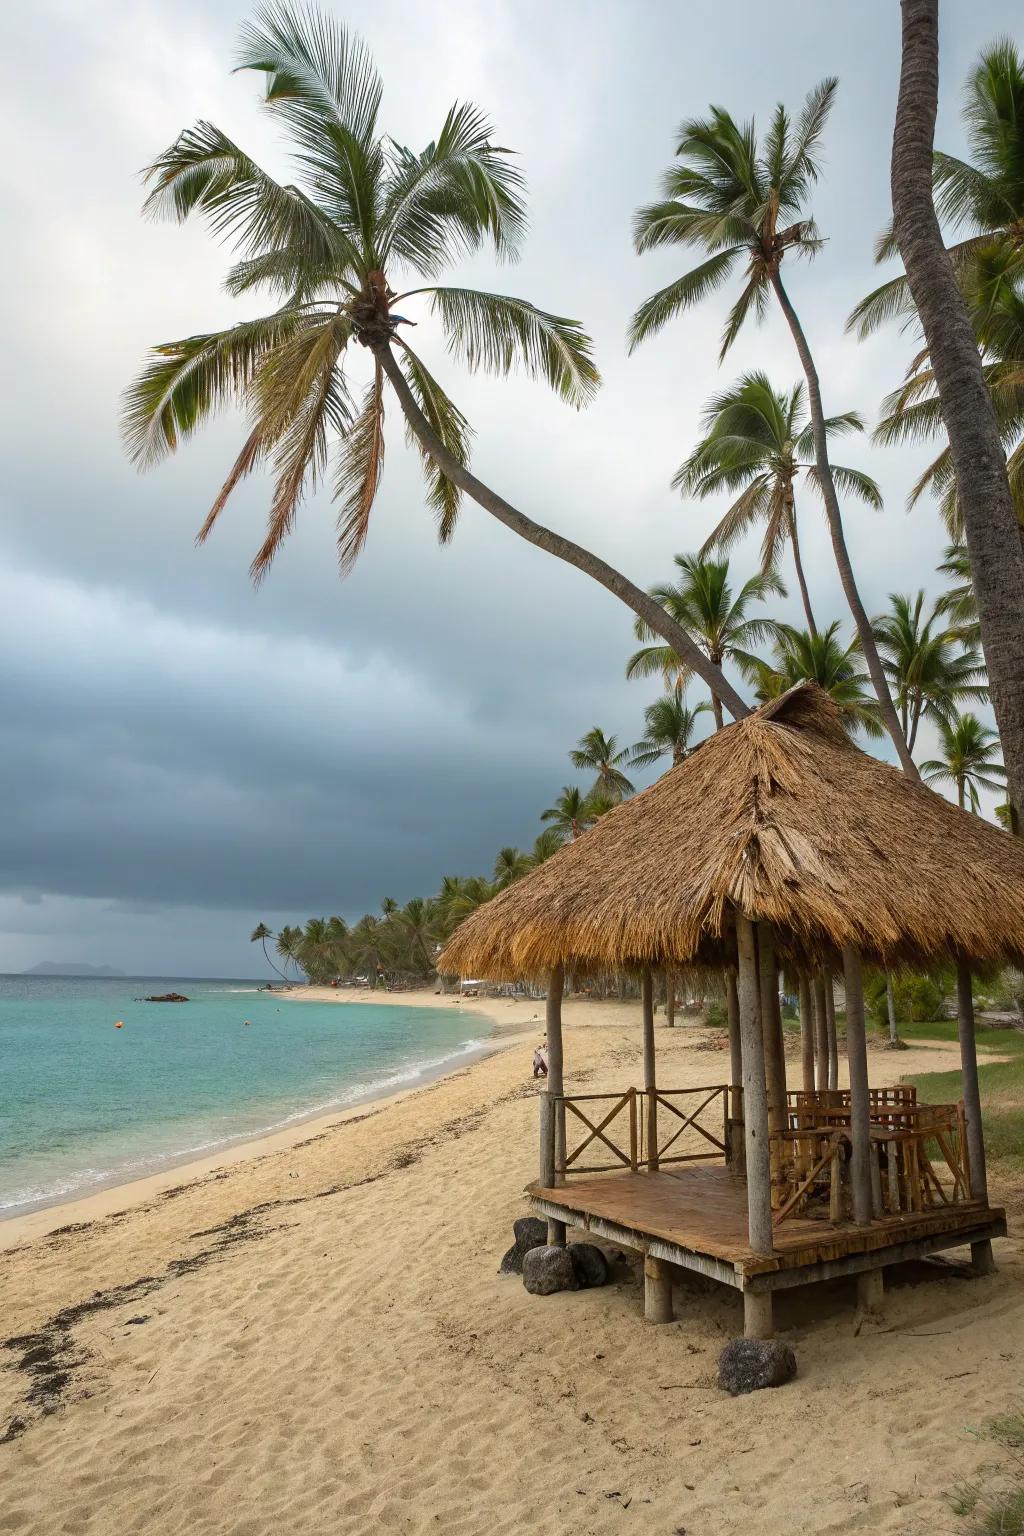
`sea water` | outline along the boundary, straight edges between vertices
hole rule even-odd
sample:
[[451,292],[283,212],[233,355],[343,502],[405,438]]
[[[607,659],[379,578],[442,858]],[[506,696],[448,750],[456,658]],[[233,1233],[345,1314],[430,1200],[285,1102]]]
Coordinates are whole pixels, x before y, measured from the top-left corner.
[[[484,1020],[457,1011],[358,1001],[357,991],[343,1004],[288,1000],[251,982],[146,978],[44,978],[0,976],[0,1218],[150,1174],[177,1161],[203,1157],[236,1141],[409,1086],[479,1052],[488,1032]],[[174,990],[188,995],[188,1004],[156,1004],[137,999]]]

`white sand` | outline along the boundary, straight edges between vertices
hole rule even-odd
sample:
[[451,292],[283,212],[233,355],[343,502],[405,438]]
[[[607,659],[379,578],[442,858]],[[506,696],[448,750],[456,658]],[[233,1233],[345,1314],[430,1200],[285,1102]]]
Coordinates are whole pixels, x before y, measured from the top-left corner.
[[[787,1295],[779,1319],[800,1360],[800,1378],[784,1390],[731,1401],[712,1386],[717,1350],[741,1328],[739,1296],[722,1288],[683,1283],[675,1292],[679,1322],[662,1329],[644,1326],[636,1284],[538,1299],[495,1271],[536,1162],[536,1088],[528,1072],[539,1004],[481,1003],[504,1028],[531,1026],[526,1038],[444,1079],[386,1102],[232,1152],[207,1168],[4,1224],[0,1271],[4,1335],[64,1336],[68,1380],[50,1417],[25,1398],[37,1377],[18,1365],[31,1344],[0,1352],[0,1435],[13,1417],[26,1429],[0,1449],[0,1532],[293,1536],[384,1531],[482,1536],[623,1532],[716,1536],[871,1530],[903,1536],[956,1528],[943,1494],[986,1456],[968,1429],[1018,1402],[1024,1334],[1023,1257],[1017,1241],[997,1244],[999,1274],[986,1281],[934,1278],[889,1289],[884,1327],[854,1336],[851,1291],[842,1286]],[[640,1045],[635,1007],[571,1002],[566,1009],[567,1081],[594,1090],[638,1081]],[[664,1077],[681,1086],[722,1077],[727,1059],[694,1048],[704,1032],[687,1025],[657,1033]],[[917,1048],[900,1056],[872,1055],[872,1078],[954,1064],[954,1052]],[[118,1286],[120,1293],[60,1330],[58,1313]],[[994,1194],[1020,1209],[1015,1190]]]

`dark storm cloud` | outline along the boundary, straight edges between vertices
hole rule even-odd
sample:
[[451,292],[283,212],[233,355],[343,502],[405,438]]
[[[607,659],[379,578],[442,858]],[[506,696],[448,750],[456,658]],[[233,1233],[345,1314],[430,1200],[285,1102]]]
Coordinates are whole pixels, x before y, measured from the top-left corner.
[[[470,505],[452,548],[438,551],[414,463],[392,406],[384,484],[366,557],[347,584],[336,580],[331,507],[314,498],[264,587],[255,593],[245,574],[269,499],[265,482],[243,488],[202,552],[191,539],[237,447],[239,422],[225,418],[168,464],[141,478],[124,461],[115,432],[119,393],[152,342],[227,322],[242,312],[218,287],[227,258],[201,231],[142,223],[138,168],[195,117],[208,116],[277,169],[284,166],[250,79],[228,74],[243,3],[97,3],[85,9],[52,0],[11,14],[8,48],[38,65],[8,82],[2,106],[6,144],[32,143],[0,164],[11,230],[1,254],[7,388],[3,415],[0,773],[0,970],[68,949],[130,968],[236,970],[252,963],[245,930],[258,915],[277,922],[318,910],[358,911],[435,886],[442,872],[486,869],[500,843],[533,839],[539,811],[571,776],[565,750],[594,722],[634,740],[652,689],[623,681],[623,660],[634,644],[628,614],[584,578],[520,544]],[[894,334],[860,347],[843,335],[844,315],[873,279],[869,247],[886,214],[888,142],[897,76],[897,14],[888,0],[849,9],[793,3],[767,10],[733,0],[708,11],[667,3],[455,4],[442,8],[360,0],[343,8],[385,66],[385,124],[402,141],[428,140],[454,97],[480,100],[521,155],[531,186],[532,233],[520,264],[502,272],[480,257],[458,275],[582,317],[594,333],[607,385],[590,410],[578,417],[530,382],[473,379],[446,358],[426,312],[417,312],[423,348],[477,428],[475,467],[526,510],[598,549],[644,584],[666,578],[674,550],[696,547],[714,521],[714,508],[683,508],[667,483],[692,441],[705,397],[748,366],[767,366],[781,386],[798,377],[790,341],[776,322],[742,339],[723,374],[714,366],[724,304],[713,303],[627,362],[621,338],[635,302],[679,270],[678,255],[631,256],[629,214],[655,191],[679,119],[715,100],[763,118],[779,95],[794,105],[827,72],[843,78],[815,208],[829,243],[814,267],[794,270],[790,281],[816,348],[829,409],[873,411],[906,364],[907,341]],[[923,457],[853,445],[845,455],[881,479],[889,507],[883,519],[849,508],[849,538],[870,609],[892,589],[927,584],[944,538],[930,512],[906,519],[901,503]],[[945,11],[941,142],[959,147],[955,90],[980,46],[1011,22],[1009,6],[993,3]],[[824,525],[810,513],[803,542],[820,610],[842,612]],[[754,543],[735,557],[748,570]]]

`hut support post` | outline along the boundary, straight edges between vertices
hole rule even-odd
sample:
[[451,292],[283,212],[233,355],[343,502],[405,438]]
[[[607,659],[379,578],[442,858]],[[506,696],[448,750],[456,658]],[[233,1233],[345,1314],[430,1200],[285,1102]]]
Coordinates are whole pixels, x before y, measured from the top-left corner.
[[[549,974],[546,1000],[546,1027],[548,1050],[548,1075],[545,1089],[549,1097],[549,1135],[552,1164],[552,1186],[559,1178],[564,1179],[565,1157],[565,1130],[564,1107],[560,1099],[564,1091],[563,1067],[562,1004],[564,985],[564,973],[562,965],[556,965]],[[566,1224],[556,1220],[548,1220],[548,1245],[563,1246],[566,1240]],[[545,1156],[545,1150],[542,1144],[542,1163]]]
[[[735,1090],[739,1089],[742,1083],[742,1053],[740,1036],[739,1009],[736,969],[730,966],[725,969],[723,974],[725,990],[730,1057],[730,1083]],[[742,1121],[742,1104],[739,1092],[733,1092],[730,1109],[732,1118],[737,1121]]]
[[773,1318],[773,1300],[771,1291],[758,1292],[746,1291],[743,1293],[744,1309],[744,1336],[748,1338],[765,1339],[772,1337],[774,1331]]
[[654,1030],[654,1003],[653,972],[649,966],[642,971],[641,991],[643,1022],[643,1056],[644,1086],[647,1104],[646,1141],[646,1158],[648,1171],[657,1171],[659,1165],[658,1150],[655,1043]]
[[833,976],[830,969],[827,965],[824,970],[824,987],[825,1009],[828,1055],[828,1089],[833,1090],[838,1089],[838,1042],[836,1024]]
[[673,1309],[670,1265],[664,1261],[646,1254],[644,1261],[644,1313],[646,1321],[653,1324],[665,1324],[673,1321]]
[[801,1047],[802,1087],[805,1092],[811,1093],[815,1092],[815,1037],[812,998],[810,980],[805,972],[801,972],[799,978],[799,1000]]
[[736,913],[736,924],[739,970],[738,977],[739,1022],[742,1052],[742,1080],[744,1096],[744,1129],[749,1243],[756,1253],[771,1254],[773,1250],[767,1097],[760,1009],[760,992],[754,927],[742,914]]
[[851,1138],[852,1142],[851,1177],[854,1222],[867,1225],[872,1219],[871,1144],[870,1137],[870,1109],[861,958],[859,951],[850,945],[843,948],[843,958],[846,1001],[846,1026],[851,1102]]
[[760,1002],[764,1044],[765,1069],[768,1100],[769,1130],[775,1132],[784,1130],[786,1122],[786,1084],[782,1034],[778,995],[778,973],[775,955],[773,931],[770,924],[761,922],[757,926],[757,943],[760,980]]
[[816,1087],[819,1092],[828,1089],[829,1065],[829,1053],[824,976],[821,971],[814,974],[812,985],[814,1020],[816,1067]]
[[[961,1059],[967,1150],[970,1173],[970,1192],[973,1199],[988,1203],[987,1181],[978,1072],[972,978],[969,965],[958,957],[957,968],[958,1029]],[[990,1240],[971,1245],[972,1263],[976,1274],[990,1274],[996,1270]]]

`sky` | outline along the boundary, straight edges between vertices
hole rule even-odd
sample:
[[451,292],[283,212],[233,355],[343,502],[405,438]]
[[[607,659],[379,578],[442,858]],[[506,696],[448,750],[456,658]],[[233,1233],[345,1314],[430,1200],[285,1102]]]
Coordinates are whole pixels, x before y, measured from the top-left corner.
[[[236,0],[38,0],[7,15],[8,53],[20,60],[0,99],[7,236],[0,251],[4,343],[0,568],[0,972],[46,960],[103,962],[140,975],[263,975],[249,932],[334,911],[348,917],[436,889],[443,873],[489,872],[499,846],[533,843],[541,811],[574,776],[566,753],[594,724],[633,743],[658,686],[623,677],[634,639],[628,610],[585,577],[520,542],[470,502],[451,546],[439,548],[395,402],[388,411],[385,472],[365,556],[343,583],[334,556],[334,513],[325,492],[306,500],[295,532],[259,590],[247,579],[270,499],[261,477],[238,490],[205,548],[193,538],[241,442],[242,418],[226,413],[161,466],[140,477],[124,456],[118,433],[119,396],[154,343],[222,326],[255,312],[221,290],[229,255],[198,222],[181,227],[141,219],[141,168],[198,118],[211,119],[278,177],[291,174],[255,77],[231,73],[237,31],[253,8]],[[745,333],[719,369],[718,340],[729,295],[717,295],[627,359],[623,335],[636,304],[683,269],[684,250],[636,257],[629,238],[632,210],[655,195],[679,122],[715,103],[764,123],[777,99],[794,108],[824,75],[841,78],[813,210],[827,242],[816,261],[785,273],[817,359],[828,413],[857,409],[871,422],[908,362],[912,342],[894,329],[862,344],[843,333],[848,311],[878,280],[871,245],[888,215],[889,144],[898,83],[900,13],[892,0],[842,7],[806,0],[683,6],[671,0],[453,1],[361,0],[332,9],[371,46],[385,81],[381,124],[398,143],[428,143],[455,99],[480,103],[528,177],[531,228],[520,262],[510,268],[478,253],[448,279],[512,293],[582,321],[593,336],[604,385],[591,407],[577,414],[534,380],[473,377],[449,357],[427,312],[411,308],[419,348],[474,425],[474,471],[527,513],[590,547],[644,586],[671,577],[673,553],[698,549],[724,503],[684,504],[669,481],[696,440],[703,402],[750,367],[764,368],[782,389],[800,377],[790,337],[776,316]],[[937,590],[944,533],[933,507],[905,512],[906,493],[928,458],[927,448],[880,450],[865,439],[844,441],[842,459],[875,475],[886,497],[882,514],[846,504],[846,530],[864,600],[875,613],[891,591]],[[1009,0],[943,6],[939,145],[962,152],[958,108],[962,79],[981,48],[1013,25]],[[818,616],[846,618],[822,513],[810,499],[800,508],[803,550]],[[800,622],[791,569],[773,613]],[[756,538],[732,555],[738,580],[756,568]]]

